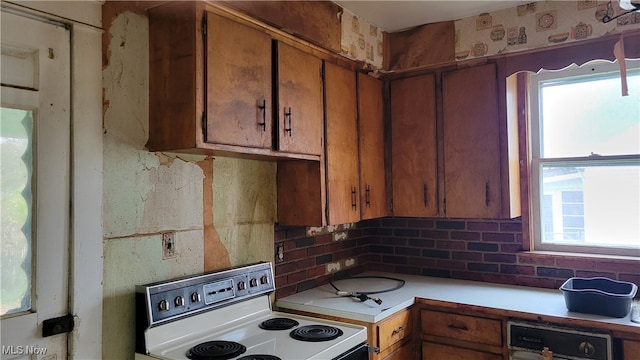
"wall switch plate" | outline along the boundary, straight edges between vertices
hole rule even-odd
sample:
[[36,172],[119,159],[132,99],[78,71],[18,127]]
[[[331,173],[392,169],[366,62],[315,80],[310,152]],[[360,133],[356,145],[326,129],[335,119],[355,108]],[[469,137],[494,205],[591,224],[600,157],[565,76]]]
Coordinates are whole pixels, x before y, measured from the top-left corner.
[[173,258],[176,256],[175,249],[175,232],[165,232],[167,233],[162,233],[162,241],[163,259],[168,259]]

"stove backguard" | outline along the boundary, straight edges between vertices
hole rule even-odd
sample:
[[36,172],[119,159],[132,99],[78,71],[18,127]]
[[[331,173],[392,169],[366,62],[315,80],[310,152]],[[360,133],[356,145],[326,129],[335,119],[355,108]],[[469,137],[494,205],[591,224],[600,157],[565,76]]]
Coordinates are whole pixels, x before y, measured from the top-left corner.
[[160,326],[165,323],[197,315],[201,313],[221,308],[238,302],[247,300],[274,291],[275,287],[272,264],[267,261],[254,264],[219,271],[143,285],[136,286],[136,352],[146,354],[145,331],[150,328]]

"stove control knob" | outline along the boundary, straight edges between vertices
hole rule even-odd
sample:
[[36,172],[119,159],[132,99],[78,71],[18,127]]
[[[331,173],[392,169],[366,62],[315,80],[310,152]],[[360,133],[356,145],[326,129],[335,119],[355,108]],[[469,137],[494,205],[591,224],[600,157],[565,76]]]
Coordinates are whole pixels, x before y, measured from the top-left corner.
[[250,281],[250,287],[256,287],[257,285],[257,280],[256,278],[252,278]]
[[191,295],[191,302],[196,303],[201,301],[201,295],[197,292],[193,292]]
[[587,356],[593,356],[595,353],[595,349],[594,345],[588,342],[581,342],[579,345],[579,349],[581,354],[583,354]]
[[265,275],[264,275],[260,278],[260,282],[263,286],[264,285],[268,284],[269,280],[268,282],[268,277]]
[[176,307],[179,307],[184,306],[185,303],[184,298],[183,296],[178,296],[174,299],[174,303]]
[[158,304],[159,310],[162,311],[168,311],[170,308],[169,302],[166,300],[161,300]]
[[238,290],[241,291],[246,289],[246,285],[244,281],[240,281],[238,284]]

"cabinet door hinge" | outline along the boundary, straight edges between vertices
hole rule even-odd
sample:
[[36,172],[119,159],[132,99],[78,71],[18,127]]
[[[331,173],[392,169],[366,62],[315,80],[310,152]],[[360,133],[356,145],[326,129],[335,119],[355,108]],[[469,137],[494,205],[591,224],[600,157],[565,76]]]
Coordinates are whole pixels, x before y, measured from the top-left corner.
[[203,134],[203,141],[206,142],[207,142],[208,129],[207,128],[207,117],[206,112],[203,112],[202,115],[202,125],[201,123]]

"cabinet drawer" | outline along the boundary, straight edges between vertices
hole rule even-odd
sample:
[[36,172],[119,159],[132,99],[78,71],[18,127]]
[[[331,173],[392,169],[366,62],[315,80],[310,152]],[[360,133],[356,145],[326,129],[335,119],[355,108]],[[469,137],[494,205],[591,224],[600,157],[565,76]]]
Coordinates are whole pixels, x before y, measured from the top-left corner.
[[502,346],[502,330],[501,321],[497,320],[433,311],[421,310],[421,328],[423,334],[433,335],[484,344]]
[[481,352],[473,350],[460,348],[452,346],[439,344],[428,342],[422,342],[422,360],[502,360],[502,356],[500,355]]
[[376,326],[377,341],[380,351],[383,351],[390,346],[406,338],[410,337],[412,333],[412,326],[413,322],[410,315],[411,311],[406,309],[394,315],[390,318]]

